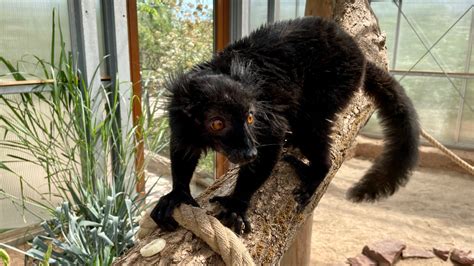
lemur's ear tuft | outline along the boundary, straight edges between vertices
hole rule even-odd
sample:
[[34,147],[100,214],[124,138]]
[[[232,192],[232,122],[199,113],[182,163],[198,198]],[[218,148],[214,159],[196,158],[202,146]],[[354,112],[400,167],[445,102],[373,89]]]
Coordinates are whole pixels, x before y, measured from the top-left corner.
[[187,116],[191,118],[192,116],[192,110],[198,103],[196,97],[194,97],[195,91],[193,87],[197,86],[195,80],[188,74],[181,72],[179,72],[172,75],[166,80],[165,87],[168,92],[168,111],[173,112],[182,112]]
[[165,89],[173,96],[181,97],[188,93],[189,93],[189,86],[191,82],[191,79],[189,75],[183,72],[180,71],[170,75],[166,80],[165,83]]
[[252,84],[255,80],[255,78],[250,70],[251,66],[251,62],[247,61],[240,60],[237,56],[232,60],[230,68],[230,75],[232,79],[239,81],[245,84]]

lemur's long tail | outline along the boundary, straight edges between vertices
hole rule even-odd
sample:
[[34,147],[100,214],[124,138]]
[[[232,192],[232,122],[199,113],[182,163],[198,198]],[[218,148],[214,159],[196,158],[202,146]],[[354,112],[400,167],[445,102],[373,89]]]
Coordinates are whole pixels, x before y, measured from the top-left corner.
[[411,170],[416,166],[418,158],[418,150],[420,130],[417,114],[411,101],[406,94],[402,86],[385,71],[371,62],[367,62],[366,74],[364,86],[367,93],[374,98],[383,129],[384,139],[384,148],[382,153],[375,161],[373,165],[359,182],[354,185],[348,192],[348,198],[353,201],[357,202],[364,201],[374,201],[391,195],[396,192],[399,187],[407,183]]

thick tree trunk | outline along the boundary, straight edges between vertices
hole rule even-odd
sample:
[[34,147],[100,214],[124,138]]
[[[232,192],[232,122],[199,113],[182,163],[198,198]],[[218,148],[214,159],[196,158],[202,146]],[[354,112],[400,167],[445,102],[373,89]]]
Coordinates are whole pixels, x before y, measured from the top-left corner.
[[[252,224],[253,232],[240,238],[247,248],[257,264],[277,264],[296,236],[298,231],[317,205],[335,174],[344,160],[347,152],[354,141],[357,134],[374,110],[373,104],[366,96],[358,92],[349,106],[339,115],[334,124],[333,143],[331,151],[332,168],[312,199],[311,203],[301,212],[296,211],[297,203],[293,200],[292,192],[299,184],[298,180],[293,171],[287,164],[279,163],[273,172],[272,176],[254,196],[248,214]],[[160,264],[164,265],[177,263],[197,265],[202,264],[223,264],[218,254],[214,253],[206,244],[185,229],[179,229],[175,232],[169,233],[156,230],[148,237],[140,241],[125,255],[116,261],[115,265],[147,265]],[[367,1],[363,0],[341,1],[332,1],[333,7],[333,19],[350,34],[355,37],[368,58],[381,66],[387,66],[385,44],[385,36],[381,34],[377,21]],[[233,169],[204,192],[198,199],[199,204],[213,215],[218,211],[216,207],[208,202],[209,198],[218,195],[227,195],[231,192],[237,178],[237,169]],[[140,255],[140,248],[158,237],[166,240],[166,247],[157,255],[145,258]]]

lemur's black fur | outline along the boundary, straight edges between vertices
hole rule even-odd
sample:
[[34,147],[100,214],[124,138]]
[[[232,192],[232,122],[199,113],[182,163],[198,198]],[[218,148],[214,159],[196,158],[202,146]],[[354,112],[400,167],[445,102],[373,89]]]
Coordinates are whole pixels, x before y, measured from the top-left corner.
[[330,165],[329,151],[331,126],[336,114],[346,106],[360,85],[364,87],[366,93],[373,97],[378,108],[384,130],[385,140],[384,151],[364,177],[347,194],[352,201],[372,201],[392,195],[400,186],[405,184],[411,171],[417,162],[419,137],[419,128],[416,111],[403,89],[390,75],[365,58],[355,41],[334,23],[316,17],[308,17],[263,26],[246,37],[230,45],[207,62],[198,65],[189,72],[177,75],[170,80],[168,87],[170,92],[169,113],[171,133],[171,153],[173,190],[159,200],[151,215],[161,228],[172,230],[177,226],[171,215],[174,208],[182,203],[197,204],[191,196],[189,186],[191,177],[202,152],[211,149],[224,153],[230,161],[241,165],[235,189],[231,195],[214,198],[210,200],[220,203],[224,209],[219,217],[238,233],[251,231],[246,213],[251,197],[270,175],[279,158],[287,133],[291,132],[291,145],[299,149],[309,161],[309,165],[303,163],[295,157],[285,156],[285,160],[293,165],[301,179],[302,184],[294,195],[300,206],[306,205],[320,183],[329,171]]

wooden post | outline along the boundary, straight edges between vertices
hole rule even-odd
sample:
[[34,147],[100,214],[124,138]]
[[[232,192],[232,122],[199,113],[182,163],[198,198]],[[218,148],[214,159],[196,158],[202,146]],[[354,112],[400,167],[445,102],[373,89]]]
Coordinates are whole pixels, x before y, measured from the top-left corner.
[[311,247],[312,229],[314,212],[309,215],[304,224],[297,234],[293,243],[283,256],[279,264],[282,266],[301,266],[310,265],[311,259]]
[[141,102],[142,96],[141,98],[142,91],[140,69],[139,52],[138,31],[137,4],[135,0],[128,0],[127,3],[128,30],[130,65],[130,70],[133,94],[132,107],[132,113],[133,125],[137,128],[135,134],[135,143],[136,147],[135,162],[135,173],[138,179],[136,187],[137,192],[144,193],[145,188],[144,167],[144,145],[142,133],[142,129],[139,124],[142,116]]
[[[218,51],[222,50],[229,44],[230,40],[230,0],[214,0],[215,7],[214,26],[214,30],[215,50]],[[215,157],[216,166],[215,177],[219,178],[225,174],[229,170],[230,164],[226,157],[222,154],[216,152],[216,159]]]

